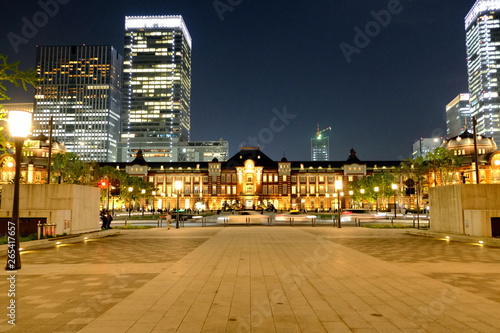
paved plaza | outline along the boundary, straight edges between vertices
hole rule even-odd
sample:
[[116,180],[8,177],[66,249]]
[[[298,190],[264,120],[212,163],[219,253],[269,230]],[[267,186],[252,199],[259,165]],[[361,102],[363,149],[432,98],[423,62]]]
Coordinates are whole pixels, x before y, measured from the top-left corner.
[[4,314],[0,321],[0,332],[292,332],[496,332],[500,329],[500,249],[408,235],[404,230],[385,230],[361,228],[232,226],[228,227],[189,227],[178,229],[121,230],[118,235],[45,249],[22,252],[22,269],[16,273],[16,327],[8,324],[7,309],[10,272],[3,271],[0,283],[0,298]]

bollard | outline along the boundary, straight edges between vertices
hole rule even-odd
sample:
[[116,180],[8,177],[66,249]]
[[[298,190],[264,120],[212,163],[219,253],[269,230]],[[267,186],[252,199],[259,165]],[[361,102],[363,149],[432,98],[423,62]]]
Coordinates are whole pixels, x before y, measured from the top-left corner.
[[395,225],[393,223],[394,220],[393,217],[390,217],[391,222],[391,226]]
[[43,226],[43,224],[41,224],[41,221],[38,221],[37,228],[38,226],[38,240],[42,239],[41,238],[42,230],[41,230]]

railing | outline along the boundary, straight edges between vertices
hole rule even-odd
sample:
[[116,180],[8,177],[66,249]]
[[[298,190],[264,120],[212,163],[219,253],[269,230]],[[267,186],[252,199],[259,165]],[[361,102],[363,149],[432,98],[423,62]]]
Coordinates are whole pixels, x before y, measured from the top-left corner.
[[58,225],[54,224],[42,223],[39,221],[37,225],[38,229],[38,237],[39,241],[42,237],[44,238],[48,236],[55,237],[56,235],[56,226]]

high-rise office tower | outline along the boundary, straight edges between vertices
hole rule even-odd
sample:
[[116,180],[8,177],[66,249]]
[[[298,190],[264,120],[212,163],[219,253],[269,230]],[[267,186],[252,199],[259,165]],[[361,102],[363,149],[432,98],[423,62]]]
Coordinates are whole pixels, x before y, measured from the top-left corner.
[[315,135],[311,140],[311,161],[329,161],[329,137],[323,133],[331,130],[331,127],[328,127],[320,131],[319,123],[318,123]]
[[178,143],[189,141],[190,131],[191,54],[191,37],[181,16],[134,16],[125,18],[124,92],[124,112],[122,142],[122,162],[133,160],[138,150],[142,150],[147,161],[173,161],[173,152]]
[[477,133],[489,137],[493,137],[496,142],[500,144],[500,98],[499,94],[500,62],[500,0],[477,0],[468,14],[465,19],[466,38],[467,50],[467,60],[469,83],[470,103],[472,116],[475,116],[477,121]]
[[311,139],[311,157],[312,161],[328,161],[329,159],[329,139],[328,135],[323,137],[315,137]]
[[467,129],[472,130],[471,112],[469,104],[469,93],[462,93],[453,99],[446,107],[446,112],[447,134],[448,138],[454,137],[459,135]]
[[36,69],[40,80],[36,87],[34,114],[34,135],[42,134],[49,136],[50,119],[52,118],[52,131],[53,139],[63,143],[69,152],[76,153],[84,161],[113,162],[117,161],[117,146],[120,135],[122,99],[121,86],[123,59],[112,46],[96,46],[82,45],[80,46],[41,46],[37,47]]

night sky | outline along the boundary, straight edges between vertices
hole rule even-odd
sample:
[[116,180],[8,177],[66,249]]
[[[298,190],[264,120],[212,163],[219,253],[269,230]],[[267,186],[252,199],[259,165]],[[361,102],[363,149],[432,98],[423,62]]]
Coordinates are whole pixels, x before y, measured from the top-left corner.
[[[59,0],[57,11],[51,6],[52,16],[41,14],[42,8],[37,0],[5,1],[0,17],[0,53],[9,55],[11,61],[21,61],[23,68],[35,67],[35,45],[77,45],[81,44],[112,45],[123,55],[124,17],[138,15],[182,15],[193,39],[192,68],[191,141],[224,139],[229,141],[231,155],[237,152],[241,144],[250,145],[258,144],[269,157],[277,161],[285,154],[288,160],[310,160],[310,141],[319,122],[321,128],[332,127],[330,134],[330,159],[345,160],[353,146],[361,160],[399,160],[410,156],[412,143],[422,137],[446,136],[445,107],[457,94],[467,91],[467,81],[464,18],[475,0],[377,0],[363,1],[341,0],[288,1],[258,0],[145,0],[139,1],[119,0]],[[33,93],[14,88],[9,90],[13,102],[33,102]],[[26,21],[33,22],[34,15],[41,27],[26,38],[21,32]],[[357,26],[363,32],[368,25],[371,40],[355,39]],[[375,23],[374,12],[387,11],[391,15],[380,15],[383,24]],[[16,34],[24,41],[15,45],[8,39]],[[348,58],[341,49],[340,44],[352,51]],[[57,0],[41,0],[42,3],[52,3]]]

